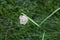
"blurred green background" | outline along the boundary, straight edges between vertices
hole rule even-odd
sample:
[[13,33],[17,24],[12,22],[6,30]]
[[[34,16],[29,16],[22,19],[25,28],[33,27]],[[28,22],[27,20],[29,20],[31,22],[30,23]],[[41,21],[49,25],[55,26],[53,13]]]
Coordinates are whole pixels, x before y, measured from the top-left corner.
[[55,10],[60,7],[60,0],[0,0],[0,40],[41,40],[42,39],[43,31],[44,29],[46,31],[45,36],[45,40],[60,40],[60,11],[59,11],[56,13],[43,24],[42,23],[41,28],[37,27],[36,25],[29,21],[28,22],[26,25],[21,25],[19,22],[19,17],[22,12],[24,13],[32,19],[39,24],[40,24],[43,19],[44,21],[44,17],[45,18],[49,15]]

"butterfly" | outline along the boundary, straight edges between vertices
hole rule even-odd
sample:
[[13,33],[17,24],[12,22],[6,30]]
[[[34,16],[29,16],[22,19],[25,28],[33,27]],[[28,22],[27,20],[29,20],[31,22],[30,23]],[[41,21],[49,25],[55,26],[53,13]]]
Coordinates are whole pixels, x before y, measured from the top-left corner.
[[20,15],[19,17],[20,21],[20,25],[21,24],[25,25],[28,21],[28,18],[24,15]]

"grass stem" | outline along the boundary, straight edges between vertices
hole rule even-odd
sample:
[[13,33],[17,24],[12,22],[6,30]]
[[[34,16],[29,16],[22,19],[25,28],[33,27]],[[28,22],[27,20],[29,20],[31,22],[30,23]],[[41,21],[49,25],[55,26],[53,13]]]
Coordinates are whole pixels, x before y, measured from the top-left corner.
[[41,25],[48,19],[53,15],[59,10],[60,10],[60,8],[59,8],[54,11],[47,17],[39,24]]

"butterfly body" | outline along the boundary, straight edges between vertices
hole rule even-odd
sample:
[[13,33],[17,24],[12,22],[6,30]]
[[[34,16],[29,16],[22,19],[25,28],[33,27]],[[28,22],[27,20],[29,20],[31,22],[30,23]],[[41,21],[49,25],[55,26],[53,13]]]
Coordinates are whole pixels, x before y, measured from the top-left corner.
[[26,16],[22,15],[19,16],[20,21],[20,25],[21,24],[25,25],[28,21],[28,18]]

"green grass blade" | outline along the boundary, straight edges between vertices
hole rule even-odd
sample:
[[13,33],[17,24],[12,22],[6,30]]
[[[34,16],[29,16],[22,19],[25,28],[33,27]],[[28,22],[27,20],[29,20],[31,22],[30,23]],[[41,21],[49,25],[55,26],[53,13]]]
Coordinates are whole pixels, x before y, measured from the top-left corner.
[[37,26],[40,27],[40,25],[38,24],[26,15],[27,14],[21,13],[24,15],[33,23]]
[[42,40],[44,40],[45,34],[45,33],[44,31],[42,38]]
[[47,17],[40,23],[40,25],[35,22],[35,21],[28,17],[26,14],[22,13],[24,15],[32,22],[37,26],[40,27],[40,26],[41,25],[48,19],[53,15],[59,10],[60,10],[60,8],[57,9],[53,12]]
[[40,25],[41,25],[48,19],[58,11],[60,10],[60,8],[57,9],[53,12],[41,22]]

